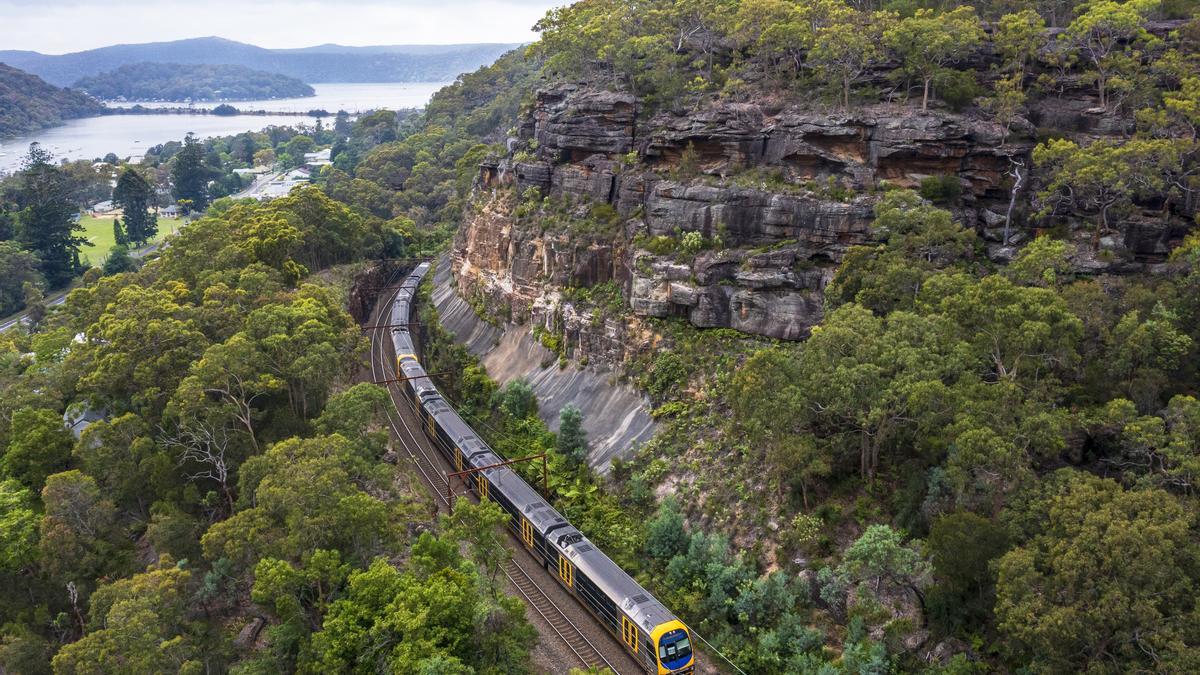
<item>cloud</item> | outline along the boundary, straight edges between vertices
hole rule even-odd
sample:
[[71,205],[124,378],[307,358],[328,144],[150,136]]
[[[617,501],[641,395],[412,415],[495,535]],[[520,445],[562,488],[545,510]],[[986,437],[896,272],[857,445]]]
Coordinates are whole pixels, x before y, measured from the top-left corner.
[[64,53],[120,43],[153,42],[212,35],[271,48],[301,47],[327,43],[354,45],[409,44],[439,44],[469,42],[525,42],[536,38],[530,27],[557,2],[538,0],[439,0],[435,2],[403,0],[384,3],[377,0],[207,0],[203,2],[173,0],[0,0],[0,49],[31,49],[47,53]]

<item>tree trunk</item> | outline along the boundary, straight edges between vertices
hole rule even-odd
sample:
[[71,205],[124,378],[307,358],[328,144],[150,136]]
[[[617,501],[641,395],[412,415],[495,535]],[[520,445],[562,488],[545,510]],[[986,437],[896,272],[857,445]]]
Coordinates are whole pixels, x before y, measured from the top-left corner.
[[1093,251],[1098,251],[1099,249],[1101,235],[1103,231],[1107,231],[1108,227],[1107,220],[1107,206],[1101,207],[1100,218],[1100,222],[1097,223],[1097,227],[1094,231],[1093,236]]
[[915,584],[911,583],[907,585],[909,588],[917,598],[921,610],[920,614],[921,622],[921,627],[925,628],[928,624],[926,599],[924,594]]
[[1018,162],[1013,162],[1013,172],[1016,179],[1010,194],[1010,201],[1007,210],[1002,242],[1002,245],[1007,246],[1010,238],[1011,224],[1012,219],[1019,192],[1022,186],[1023,180],[1021,173],[1024,164]]
[[847,77],[843,77],[843,103],[845,111],[848,112],[850,107],[849,103],[850,89],[850,79]]
[[248,408],[242,421],[247,430],[251,440],[253,449],[255,454],[258,454],[259,448],[252,424],[252,420],[250,412]]
[[927,112],[927,107],[928,101],[931,82],[931,78],[925,78],[923,84],[922,112]]
[[860,474],[863,479],[868,477],[869,470],[868,468],[870,452],[870,448],[869,435],[865,429],[860,432]]

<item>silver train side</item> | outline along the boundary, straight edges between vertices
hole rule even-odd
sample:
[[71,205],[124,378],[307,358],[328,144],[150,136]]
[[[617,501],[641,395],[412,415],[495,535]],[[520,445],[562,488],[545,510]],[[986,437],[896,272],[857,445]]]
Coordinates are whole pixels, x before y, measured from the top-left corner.
[[[503,466],[468,474],[465,483],[479,498],[494,501],[510,515],[508,526],[560,584],[575,596],[648,672],[663,675],[695,672],[695,660],[689,630],[663,605],[603,553],[514,472]],[[424,430],[438,450],[457,471],[494,465],[503,461],[459,415],[434,386],[418,358],[408,324],[417,287],[431,266],[423,262],[406,278],[392,304],[390,321],[399,377],[406,378],[400,388],[421,418]]]

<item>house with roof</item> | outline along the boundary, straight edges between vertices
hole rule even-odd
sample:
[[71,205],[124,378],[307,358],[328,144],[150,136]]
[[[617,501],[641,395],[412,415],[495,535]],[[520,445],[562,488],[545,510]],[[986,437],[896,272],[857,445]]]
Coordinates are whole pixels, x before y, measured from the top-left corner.
[[331,165],[331,149],[326,149],[311,153],[305,153],[304,160],[304,165],[314,169],[323,166]]

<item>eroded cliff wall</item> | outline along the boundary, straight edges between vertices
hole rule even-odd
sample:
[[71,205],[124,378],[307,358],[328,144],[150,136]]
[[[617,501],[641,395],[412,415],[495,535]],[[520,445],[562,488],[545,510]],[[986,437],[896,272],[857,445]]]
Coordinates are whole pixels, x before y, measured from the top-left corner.
[[[474,207],[459,233],[451,256],[458,293],[502,321],[526,322],[562,337],[559,353],[617,363],[649,344],[642,318],[680,316],[698,327],[724,327],[785,340],[803,339],[822,318],[823,291],[848,247],[871,242],[872,208],[884,190],[917,187],[937,178],[954,197],[945,203],[965,225],[976,228],[993,260],[1006,260],[1029,233],[1023,230],[1030,186],[1036,183],[1031,156],[1037,133],[1031,122],[1019,117],[1005,127],[983,112],[920,111],[897,103],[862,107],[850,113],[813,111],[810,107],[721,102],[684,114],[661,113],[642,120],[634,96],[566,85],[542,91],[511,142],[509,155],[483,165]],[[1135,214],[1096,251],[1081,246],[1075,264],[1091,272],[1141,269],[1163,259],[1187,231],[1187,224],[1155,213]],[[1094,112],[1068,98],[1040,104],[1034,115],[1094,136],[1121,133],[1123,128],[1094,119]],[[602,284],[620,288],[625,307],[605,307],[597,317],[595,303],[577,302],[570,291]],[[1005,246],[999,240],[1013,201],[1014,235]],[[1021,191],[1013,198],[1016,173],[1023,173]]]
[[521,378],[528,380],[538,397],[539,415],[552,429],[557,431],[560,411],[569,403],[580,408],[589,443],[588,463],[601,474],[607,473],[614,458],[626,458],[657,431],[646,398],[627,382],[618,381],[611,368],[573,364],[560,366],[558,357],[534,338],[530,325],[513,325],[504,330],[483,321],[454,289],[448,258],[441,258],[435,269],[433,298],[442,326],[479,358],[491,377],[502,384]]

